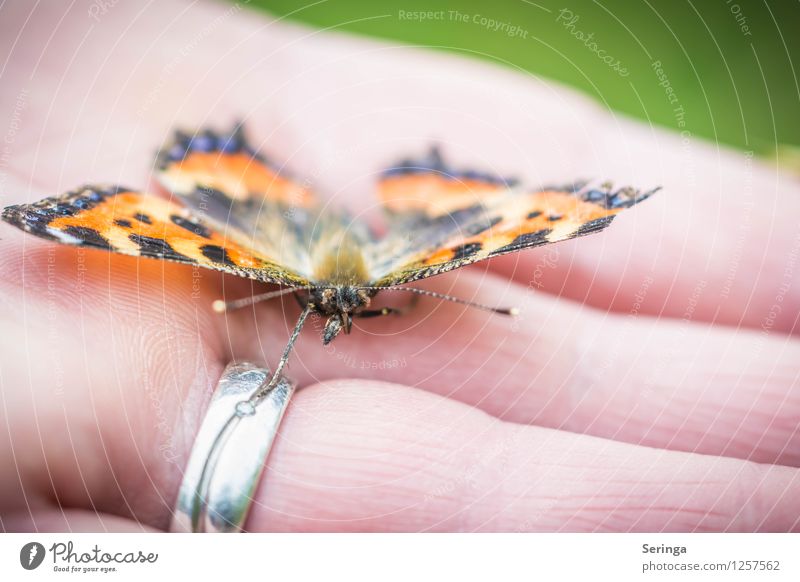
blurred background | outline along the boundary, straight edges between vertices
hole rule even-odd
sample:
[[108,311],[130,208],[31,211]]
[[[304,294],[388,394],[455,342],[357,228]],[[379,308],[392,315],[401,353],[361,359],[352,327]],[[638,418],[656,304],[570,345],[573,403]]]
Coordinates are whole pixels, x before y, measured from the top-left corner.
[[766,156],[780,156],[781,161],[796,169],[800,167],[800,87],[794,63],[800,63],[800,3],[794,0],[775,2],[736,0],[631,2],[626,0],[536,0],[462,0],[456,4],[435,0],[405,0],[401,2],[348,0],[321,0],[303,5],[291,0],[251,0],[253,4],[277,16],[311,25],[449,51],[557,80],[593,96],[608,108],[659,125]]

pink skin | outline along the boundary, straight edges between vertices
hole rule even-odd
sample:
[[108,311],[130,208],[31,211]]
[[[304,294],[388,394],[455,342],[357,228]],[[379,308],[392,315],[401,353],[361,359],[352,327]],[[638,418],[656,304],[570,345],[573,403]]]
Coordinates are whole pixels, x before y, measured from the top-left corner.
[[[797,340],[800,190],[789,176],[741,154],[612,115],[587,100],[551,83],[468,60],[306,29],[216,5],[161,2],[157,9],[119,2],[94,20],[83,7],[13,3],[0,9],[2,79],[0,132],[15,125],[3,171],[3,204],[31,201],[93,180],[146,186],[154,150],[174,126],[225,125],[243,116],[254,141],[301,176],[310,176],[323,197],[372,217],[374,171],[436,139],[452,159],[538,184],[595,175],[645,187],[663,184],[663,193],[623,215],[602,235],[506,257],[424,282],[424,288],[523,310],[517,321],[426,299],[409,316],[357,322],[352,334],[323,349],[317,322],[304,331],[288,371],[301,385],[276,443],[247,528],[268,531],[568,530],[777,531],[800,530],[800,344]],[[213,299],[241,297],[265,287],[208,271],[52,245],[2,225],[0,236],[0,379],[4,430],[0,432],[0,516],[5,530],[145,530],[166,528],[194,432],[224,365],[233,356],[275,363],[299,310],[291,299],[218,317],[210,308]],[[403,298],[383,293],[374,305],[399,304]]]

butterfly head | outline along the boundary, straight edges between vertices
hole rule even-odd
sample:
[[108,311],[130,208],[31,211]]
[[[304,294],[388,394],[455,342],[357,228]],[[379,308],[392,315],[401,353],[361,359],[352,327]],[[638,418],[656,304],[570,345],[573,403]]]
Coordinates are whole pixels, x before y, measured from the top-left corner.
[[348,286],[339,286],[315,289],[310,292],[310,300],[317,312],[328,316],[323,332],[323,343],[327,346],[342,330],[347,335],[351,331],[353,315],[367,307],[375,291]]

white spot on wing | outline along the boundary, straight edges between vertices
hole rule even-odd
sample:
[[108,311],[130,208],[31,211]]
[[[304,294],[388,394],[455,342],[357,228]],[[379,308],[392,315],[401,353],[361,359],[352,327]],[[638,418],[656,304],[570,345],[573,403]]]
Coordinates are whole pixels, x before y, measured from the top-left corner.
[[60,243],[66,244],[70,244],[74,245],[79,244],[83,242],[82,240],[72,235],[66,233],[62,231],[51,227],[47,227],[46,229],[49,234],[58,239]]

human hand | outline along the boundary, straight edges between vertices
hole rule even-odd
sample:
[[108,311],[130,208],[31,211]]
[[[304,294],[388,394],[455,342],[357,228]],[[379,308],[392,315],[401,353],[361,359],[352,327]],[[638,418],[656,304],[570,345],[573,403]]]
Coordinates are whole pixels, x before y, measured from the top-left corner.
[[[535,185],[597,176],[644,187],[663,185],[663,193],[627,212],[602,234],[493,260],[424,282],[423,287],[491,304],[520,306],[523,315],[515,321],[424,299],[408,317],[358,322],[355,332],[324,349],[313,325],[302,334],[288,372],[301,385],[284,420],[247,524],[250,530],[571,530],[795,530],[800,528],[800,416],[797,271],[800,235],[798,187],[786,176],[748,157],[613,116],[563,88],[475,62],[295,27],[229,6],[163,2],[157,11],[120,3],[93,17],[86,7],[16,5],[3,8],[4,92],[7,155],[2,158],[4,205],[35,200],[91,181],[146,186],[155,148],[178,126],[228,126],[235,117],[246,120],[253,141],[335,203],[369,213],[378,204],[371,190],[377,170],[436,139],[458,165],[485,169]],[[0,513],[5,530],[134,530],[167,528],[192,439],[222,369],[232,358],[275,363],[298,310],[291,300],[219,316],[209,309],[214,298],[247,296],[256,284],[178,265],[56,246],[4,226],[0,243],[0,281],[3,327],[0,367],[6,429],[0,442]]]

